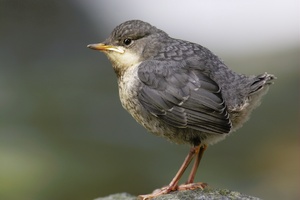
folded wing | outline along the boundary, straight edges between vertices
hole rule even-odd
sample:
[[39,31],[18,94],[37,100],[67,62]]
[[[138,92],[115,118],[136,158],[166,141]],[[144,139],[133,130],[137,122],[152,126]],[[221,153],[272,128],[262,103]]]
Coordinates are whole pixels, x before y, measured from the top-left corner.
[[141,103],[147,111],[169,125],[178,128],[189,128],[207,133],[218,134],[228,133],[231,129],[231,125],[224,101],[223,101],[220,88],[218,86],[214,81],[204,74],[199,69],[190,67],[174,61],[170,62],[158,61],[143,62],[139,67],[138,76],[142,83],[139,91],[138,98]]

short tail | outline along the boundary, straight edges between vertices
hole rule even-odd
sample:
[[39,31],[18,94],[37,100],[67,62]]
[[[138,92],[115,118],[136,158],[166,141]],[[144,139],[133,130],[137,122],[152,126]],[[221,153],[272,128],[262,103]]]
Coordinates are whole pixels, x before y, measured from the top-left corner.
[[251,89],[250,93],[249,93],[250,95],[257,92],[261,90],[266,86],[270,85],[274,83],[274,79],[276,79],[277,78],[273,75],[271,74],[267,74],[266,72],[263,74],[259,75],[254,78],[254,82],[252,83],[250,87]]

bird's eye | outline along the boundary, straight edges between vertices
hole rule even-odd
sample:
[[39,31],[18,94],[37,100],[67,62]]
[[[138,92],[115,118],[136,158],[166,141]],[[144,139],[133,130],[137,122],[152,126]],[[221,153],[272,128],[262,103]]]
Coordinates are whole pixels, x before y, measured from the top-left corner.
[[123,41],[123,43],[127,46],[131,44],[132,43],[132,39],[128,38],[125,38]]

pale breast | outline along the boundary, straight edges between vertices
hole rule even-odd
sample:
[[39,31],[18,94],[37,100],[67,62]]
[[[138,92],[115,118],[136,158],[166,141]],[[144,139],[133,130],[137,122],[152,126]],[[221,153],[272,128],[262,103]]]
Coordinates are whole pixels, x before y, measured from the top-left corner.
[[135,109],[138,103],[137,94],[139,85],[139,81],[137,73],[138,69],[138,67],[136,66],[131,66],[133,67],[129,67],[118,80],[119,89],[119,93],[120,99],[122,105],[128,112],[132,113]]
[[[141,83],[138,77],[138,66],[132,66],[126,70],[122,76],[118,79],[119,87],[119,94],[121,103],[124,108],[132,115],[135,120],[143,126],[150,132],[156,135],[163,136],[169,138],[168,134],[175,132],[174,128],[171,128],[163,124],[154,116],[145,110],[145,109],[139,101],[138,96],[139,88]],[[171,130],[168,129],[173,129]]]
[[152,117],[150,113],[146,112],[145,110],[140,103],[138,99],[138,95],[139,89],[141,83],[138,77],[138,67],[139,63],[136,65],[134,65],[126,69],[121,77],[120,76],[118,80],[119,88],[119,95],[122,106],[132,115],[135,120],[146,128],[151,132],[155,132],[156,131],[152,128],[156,126],[152,123],[150,123]]

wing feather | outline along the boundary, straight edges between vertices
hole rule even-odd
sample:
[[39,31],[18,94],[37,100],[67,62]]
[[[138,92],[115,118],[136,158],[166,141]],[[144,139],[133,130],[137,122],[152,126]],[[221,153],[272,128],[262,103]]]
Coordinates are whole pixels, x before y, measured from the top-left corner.
[[231,124],[224,101],[221,94],[221,90],[217,84],[212,79],[195,67],[185,66],[181,63],[173,62],[153,61],[149,61],[141,64],[138,71],[138,76],[142,83],[138,95],[139,100],[145,109],[164,122],[171,126],[179,128],[189,128],[207,133],[218,134],[228,133],[231,128]]

